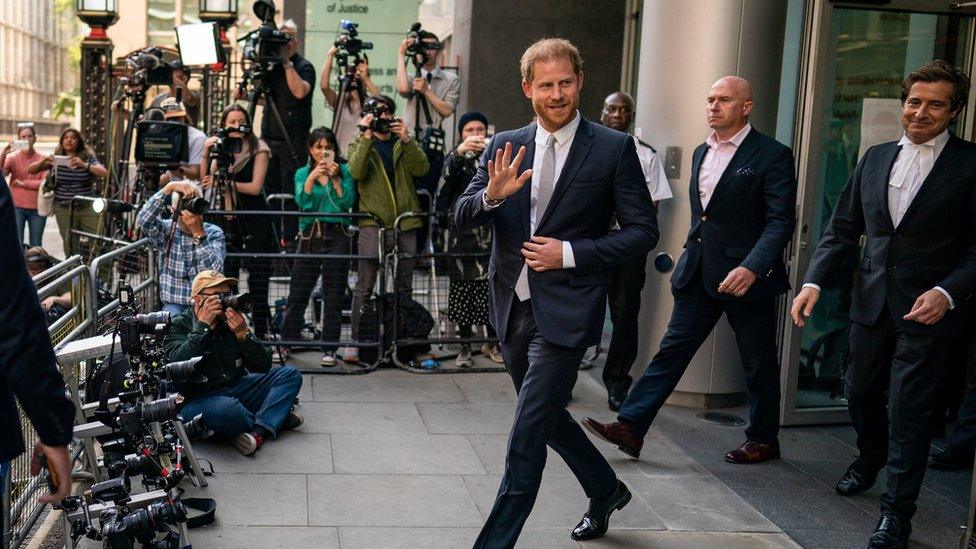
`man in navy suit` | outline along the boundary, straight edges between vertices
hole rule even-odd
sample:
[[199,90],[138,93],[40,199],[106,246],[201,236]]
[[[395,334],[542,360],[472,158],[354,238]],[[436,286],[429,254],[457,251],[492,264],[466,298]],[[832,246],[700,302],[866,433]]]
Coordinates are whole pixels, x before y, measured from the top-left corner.
[[932,412],[933,395],[944,373],[946,352],[963,329],[965,317],[960,307],[976,289],[976,146],[949,133],[948,125],[959,116],[969,96],[970,82],[965,72],[941,60],[921,66],[906,77],[901,87],[903,138],[867,149],[840,196],[829,225],[811,259],[801,292],[795,298],[791,313],[795,323],[801,327],[812,313],[822,285],[850,254],[862,252],[851,308],[850,351],[851,363],[847,371],[848,409],[857,434],[858,458],[851,464],[834,489],[847,497],[871,489],[881,469],[887,466],[886,492],[881,496],[881,517],[869,543],[870,548],[907,547],[931,439],[929,419]]
[[[584,351],[600,341],[612,266],[646,254],[657,242],[656,212],[648,193],[632,137],[583,119],[577,111],[583,76],[579,51],[565,39],[543,39],[530,46],[521,58],[522,86],[535,111],[539,123],[496,135],[485,151],[475,177],[455,205],[454,220],[462,232],[490,222],[494,228],[489,274],[491,322],[498,334],[505,363],[518,393],[514,425],[509,439],[505,471],[497,498],[474,547],[513,548],[535,501],[546,460],[547,444],[559,453],[577,477],[590,501],[588,511],[571,535],[576,541],[604,536],[610,514],[628,503],[632,496],[566,409]],[[607,230],[615,213],[622,229],[608,234]]]
[[671,278],[674,306],[670,322],[660,348],[619,411],[618,421],[606,425],[587,417],[582,422],[587,429],[636,459],[651,423],[724,312],[734,331],[747,381],[750,400],[750,424],[746,431],[747,440],[724,457],[730,463],[757,463],[779,457],[778,435],[780,391],[779,363],[776,342],[776,298],[789,288],[782,255],[795,227],[796,182],[792,150],[753,129],[748,119],[753,107],[751,85],[743,78],[728,76],[715,81],[707,97],[707,119],[713,133],[694,151],[690,186],[691,226],[683,253]]

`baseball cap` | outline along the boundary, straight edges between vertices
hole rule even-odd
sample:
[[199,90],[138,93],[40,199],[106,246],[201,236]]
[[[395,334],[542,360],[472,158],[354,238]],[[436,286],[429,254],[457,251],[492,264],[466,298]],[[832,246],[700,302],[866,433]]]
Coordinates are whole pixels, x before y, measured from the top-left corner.
[[159,107],[164,113],[164,118],[167,119],[178,117],[184,117],[188,115],[185,107],[182,102],[176,100],[176,98],[168,97],[160,103]]
[[198,295],[202,290],[217,286],[223,283],[228,283],[233,287],[238,286],[238,280],[234,278],[225,277],[222,273],[216,270],[206,270],[197,274],[193,279],[191,291],[191,296]]

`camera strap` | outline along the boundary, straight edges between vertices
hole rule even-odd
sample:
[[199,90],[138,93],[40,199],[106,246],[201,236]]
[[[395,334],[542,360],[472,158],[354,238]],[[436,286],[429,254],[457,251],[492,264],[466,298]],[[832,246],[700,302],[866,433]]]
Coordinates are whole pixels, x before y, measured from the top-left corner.
[[217,505],[215,500],[211,498],[182,498],[181,501],[187,508],[197,512],[189,515],[187,519],[186,524],[189,529],[193,529],[210,524],[214,522]]

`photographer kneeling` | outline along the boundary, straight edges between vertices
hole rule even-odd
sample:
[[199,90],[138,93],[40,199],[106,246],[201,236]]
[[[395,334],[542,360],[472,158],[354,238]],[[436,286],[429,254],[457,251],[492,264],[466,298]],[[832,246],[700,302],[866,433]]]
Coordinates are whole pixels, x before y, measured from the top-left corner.
[[[161,308],[175,316],[184,311],[191,302],[191,283],[200,272],[211,269],[220,270],[224,267],[225,239],[223,231],[215,225],[203,222],[201,215],[184,206],[190,206],[189,201],[199,196],[199,191],[191,182],[170,182],[147,200],[137,215],[136,222],[143,232],[143,236],[150,239],[157,252]],[[175,220],[161,217],[167,210],[173,192],[179,193],[178,215]]]
[[[415,189],[415,180],[428,172],[429,164],[426,155],[411,137],[405,122],[394,117],[395,103],[391,97],[380,95],[369,98],[364,105],[365,115],[359,123],[361,133],[350,145],[348,156],[349,171],[358,184],[358,208],[360,212],[372,214],[381,220],[385,229],[385,249],[392,250],[394,245],[394,226],[396,218],[403,213],[420,211],[418,195]],[[352,340],[359,340],[359,322],[362,308],[372,293],[378,269],[377,260],[360,260],[359,273],[352,306]],[[359,219],[358,256],[378,257],[379,252],[379,227],[373,219]],[[400,231],[398,242],[400,252],[411,255],[417,252],[417,230],[422,224],[420,217],[407,218],[399,227]],[[396,290],[409,297],[412,292],[412,282],[415,259],[400,259],[395,282]],[[348,347],[342,359],[349,362],[358,362],[358,349]]]
[[295,429],[303,423],[303,418],[291,409],[302,384],[302,377],[297,369],[286,365],[271,369],[271,352],[255,338],[248,328],[245,316],[235,306],[246,309],[240,300],[228,299],[238,283],[236,279],[226,277],[217,270],[208,270],[197,275],[193,280],[192,291],[193,306],[174,318],[169,333],[163,341],[169,361],[180,361],[203,355],[204,359],[199,364],[198,372],[208,379],[203,382],[184,382],[176,386],[186,399],[180,413],[185,417],[193,417],[202,413],[208,427],[218,436],[232,437],[236,449],[244,455],[251,455],[268,439],[275,438],[280,431]]

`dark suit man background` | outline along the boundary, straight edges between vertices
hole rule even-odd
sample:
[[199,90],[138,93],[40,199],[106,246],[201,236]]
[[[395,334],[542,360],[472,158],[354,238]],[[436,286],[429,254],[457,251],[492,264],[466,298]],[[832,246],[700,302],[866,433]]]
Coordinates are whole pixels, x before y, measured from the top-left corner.
[[[495,503],[474,547],[513,548],[536,499],[549,445],[568,463],[590,500],[588,511],[571,535],[576,540],[593,539],[606,533],[610,514],[630,502],[631,494],[565,408],[585,349],[600,341],[612,266],[647,253],[657,242],[656,213],[650,199],[632,138],[582,118],[577,111],[583,78],[579,51],[565,39],[543,39],[530,46],[521,58],[522,86],[535,111],[539,123],[496,135],[483,155],[477,174],[455,205],[455,222],[462,232],[491,222],[493,237],[489,274],[491,322],[498,334],[505,363],[518,393],[514,425],[509,439],[505,471]],[[607,234],[615,213],[621,229]]]
[[956,310],[976,289],[976,146],[948,133],[948,124],[957,117],[966,102],[970,86],[967,74],[943,61],[934,61],[910,73],[901,86],[903,139],[871,147],[857,165],[841,195],[831,221],[811,259],[802,291],[795,298],[791,313],[796,324],[803,327],[819,297],[821,283],[846,255],[859,249],[862,236],[866,236],[851,308],[851,363],[847,372],[848,407],[857,435],[859,455],[835,487],[844,496],[868,490],[887,463],[887,488],[881,499],[882,516],[868,546],[872,548],[907,546],[930,443],[929,419],[934,391],[942,376],[946,351],[963,327],[963,316]]
[[727,462],[756,463],[779,457],[778,433],[780,390],[779,362],[775,340],[777,317],[775,299],[789,288],[782,255],[795,227],[796,180],[791,149],[754,130],[747,120],[753,108],[751,85],[744,79],[728,75],[713,84],[707,97],[707,119],[713,133],[694,151],[690,186],[691,226],[683,253],[671,278],[674,307],[668,329],[654,358],[621,407],[617,421],[606,425],[587,417],[582,422],[592,432],[637,459],[650,424],[679,381],[693,357],[724,312],[735,333],[750,397],[750,424],[746,431],[747,441],[724,456]]

